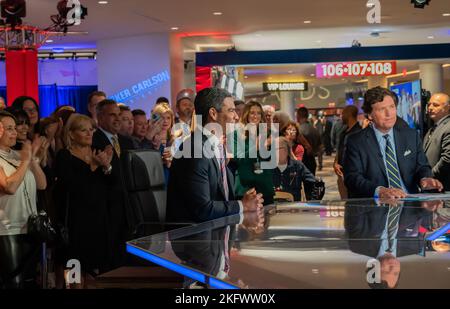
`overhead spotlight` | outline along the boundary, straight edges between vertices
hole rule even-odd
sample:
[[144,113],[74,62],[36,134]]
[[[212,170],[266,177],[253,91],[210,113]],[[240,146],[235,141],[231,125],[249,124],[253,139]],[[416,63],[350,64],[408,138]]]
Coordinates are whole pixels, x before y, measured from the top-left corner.
[[411,0],[411,3],[414,4],[414,8],[417,8],[424,9],[425,5],[429,5],[429,4],[431,0]]
[[68,22],[72,16],[68,16],[72,11],[74,9],[79,10],[79,18],[84,20],[88,13],[87,8],[80,4],[78,8],[73,3],[72,7],[68,7],[68,0],[60,0],[57,5],[58,15],[51,15],[51,19],[53,23],[53,25],[45,30],[50,31],[62,32],[67,33],[69,27],[76,25],[74,22]]
[[18,25],[22,25],[22,18],[26,17],[26,5],[25,0],[2,0],[0,4],[1,8],[1,17],[5,19],[5,23],[11,25],[12,29],[13,28]]

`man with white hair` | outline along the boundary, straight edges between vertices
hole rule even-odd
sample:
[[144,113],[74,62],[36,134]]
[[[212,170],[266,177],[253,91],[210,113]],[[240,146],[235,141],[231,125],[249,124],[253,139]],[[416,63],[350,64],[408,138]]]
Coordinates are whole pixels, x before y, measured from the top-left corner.
[[269,105],[264,105],[263,108],[264,113],[266,122],[269,127],[271,125],[273,121],[273,117],[275,112],[275,108],[273,106]]

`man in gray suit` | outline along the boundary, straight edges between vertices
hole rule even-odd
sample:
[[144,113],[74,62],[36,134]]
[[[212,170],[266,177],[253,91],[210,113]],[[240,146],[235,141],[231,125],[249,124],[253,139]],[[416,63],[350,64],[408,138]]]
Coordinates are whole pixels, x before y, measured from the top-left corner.
[[434,121],[434,126],[430,129],[425,137],[424,144],[424,150],[432,169],[433,175],[442,182],[445,191],[450,191],[450,108],[449,95],[442,93],[435,93],[430,99],[428,106],[428,112],[430,119]]

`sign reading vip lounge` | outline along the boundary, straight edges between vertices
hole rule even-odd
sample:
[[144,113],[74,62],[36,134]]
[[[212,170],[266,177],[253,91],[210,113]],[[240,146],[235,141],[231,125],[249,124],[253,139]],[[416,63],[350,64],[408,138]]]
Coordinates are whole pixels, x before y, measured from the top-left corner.
[[263,84],[263,91],[307,91],[308,89],[308,83],[306,82],[266,82],[264,83]]

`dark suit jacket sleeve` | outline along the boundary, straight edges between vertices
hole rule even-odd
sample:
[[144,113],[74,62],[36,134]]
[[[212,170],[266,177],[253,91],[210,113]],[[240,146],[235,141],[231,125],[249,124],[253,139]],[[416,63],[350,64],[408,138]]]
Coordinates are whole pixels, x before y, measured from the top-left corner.
[[343,167],[344,171],[344,178],[345,184],[349,192],[356,192],[362,196],[374,196],[376,189],[378,185],[366,178],[365,178],[364,174],[363,159],[361,155],[361,145],[353,139],[347,139],[345,147],[344,156],[344,163]]
[[417,185],[420,185],[420,180],[423,178],[428,177],[432,177],[432,175],[431,166],[430,166],[427,158],[423,150],[421,139],[419,135],[420,134],[416,134],[416,148],[418,152],[417,154],[417,158],[416,169],[415,178]]
[[434,176],[438,178],[442,178],[449,177],[450,169],[450,132],[445,132],[442,137],[442,140],[441,145],[437,146],[441,148],[441,152],[440,150],[441,155],[439,160],[433,168],[432,171]]
[[197,159],[183,160],[185,164],[183,164],[184,175],[186,176],[186,182],[187,189],[182,191],[187,195],[184,197],[190,212],[196,220],[201,222],[210,220],[239,213],[240,211],[239,203],[236,201],[212,201],[210,196],[215,196],[215,193],[211,194],[210,189],[210,173],[209,168],[210,164],[210,160],[205,158]]

